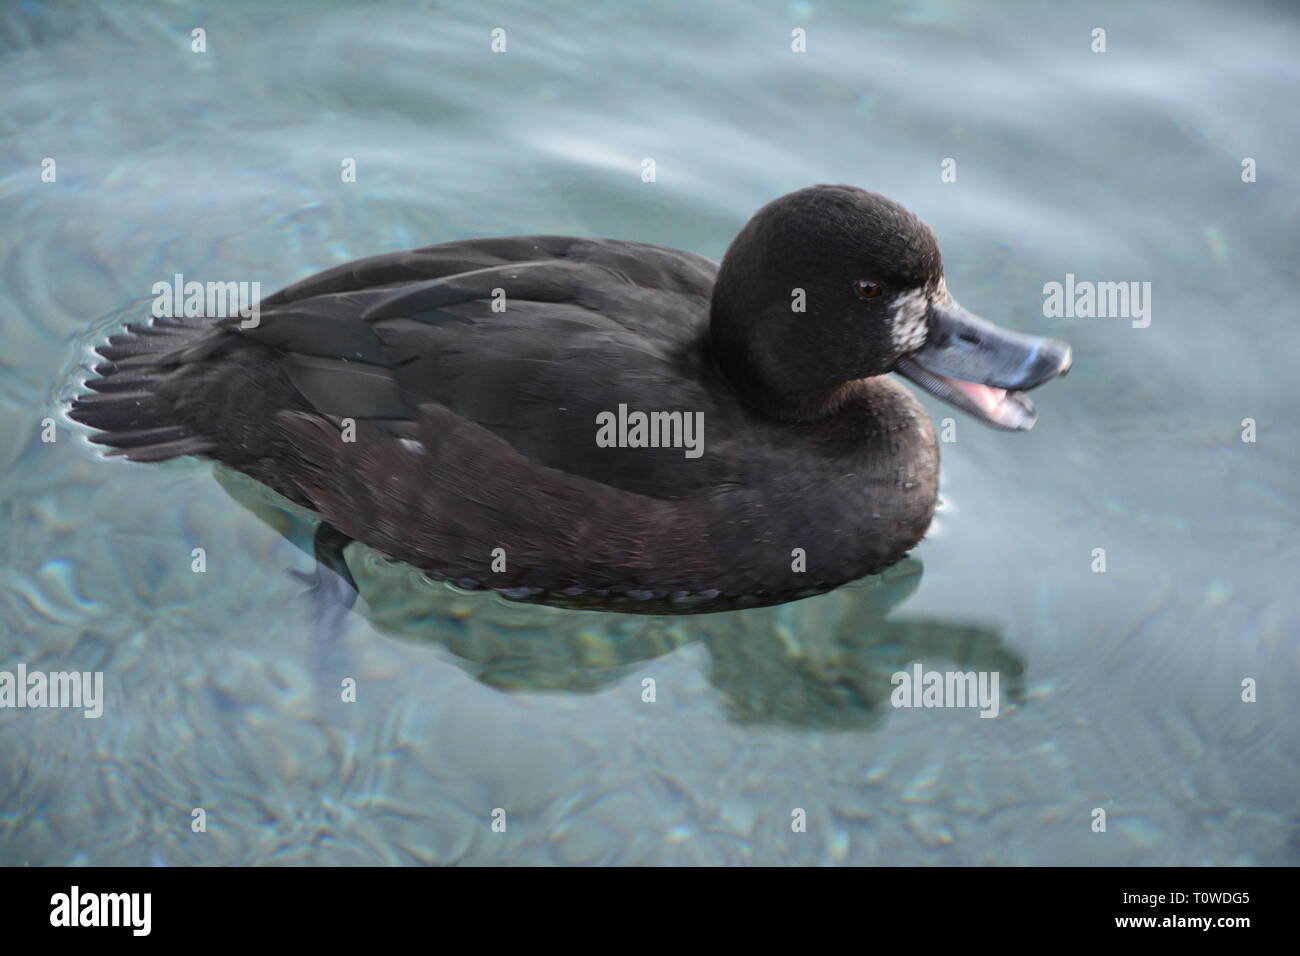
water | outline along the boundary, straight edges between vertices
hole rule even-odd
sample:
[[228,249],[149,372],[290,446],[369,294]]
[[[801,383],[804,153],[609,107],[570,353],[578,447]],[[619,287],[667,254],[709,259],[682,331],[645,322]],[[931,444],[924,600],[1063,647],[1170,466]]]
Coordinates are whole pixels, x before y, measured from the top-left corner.
[[[0,709],[0,864],[485,863],[1279,864],[1300,862],[1297,450],[1294,303],[1300,249],[1294,169],[1300,19],[1290,5],[827,4],[351,3],[300,9],[261,3],[57,5],[23,2],[0,11],[2,266],[0,289],[0,669],[102,670],[106,714]],[[717,256],[760,204],[795,187],[826,181],[862,184],[906,203],[936,228],[957,298],[998,323],[1073,342],[1075,371],[1039,393],[1040,423],[1028,436],[994,432],[927,400],[936,418],[955,417],[957,442],[943,445],[943,507],[934,532],[893,575],[778,608],[695,618],[645,618],[516,606],[423,584],[369,556],[359,562],[370,595],[332,649],[317,644],[293,569],[308,569],[298,518],[255,505],[259,496],[196,460],[149,467],[102,461],[56,410],[92,328],[106,329],[169,277],[259,280],[266,292],[350,258],[470,236],[541,232],[633,238]],[[1002,713],[891,709],[889,675],[914,661],[1002,673]],[[1152,321],[1044,318],[1042,286],[1065,278],[1152,282]],[[356,677],[357,702],[340,702],[337,673]],[[507,53],[489,53],[491,28],[507,30]],[[789,52],[793,28],[807,30],[807,54]],[[1089,51],[1093,27],[1107,29],[1107,53]],[[207,53],[190,52],[192,27],[206,29]],[[57,160],[57,183],[40,182],[42,158]],[[957,159],[957,182],[940,182],[940,161]],[[1242,158],[1257,160],[1258,182],[1241,182]],[[357,160],[357,183],[339,181],[344,158]],[[57,442],[40,441],[45,417],[57,418]],[[1241,702],[1244,679],[1258,681],[1258,702]],[[193,548],[206,549],[207,572],[191,571]],[[1094,808],[1107,811],[1107,832],[1091,832]],[[657,182],[640,180],[645,157],[656,160]],[[206,810],[207,832],[191,831],[194,808]],[[1257,422],[1257,442],[1241,441],[1244,418]]]

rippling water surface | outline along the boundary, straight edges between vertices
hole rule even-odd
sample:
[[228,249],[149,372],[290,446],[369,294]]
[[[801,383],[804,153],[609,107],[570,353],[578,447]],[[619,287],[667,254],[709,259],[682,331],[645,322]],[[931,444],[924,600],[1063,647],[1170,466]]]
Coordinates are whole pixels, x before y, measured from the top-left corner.
[[[494,3],[6,5],[0,13],[0,521],[0,668],[103,671],[106,714],[0,709],[0,863],[974,863],[1243,864],[1300,862],[1300,599],[1296,599],[1298,458],[1295,300],[1300,243],[1296,180],[1299,13],[1289,5],[962,3]],[[142,308],[153,283],[172,277],[258,280],[265,292],[356,257],[471,236],[539,232],[634,238],[720,257],[734,231],[765,200],[813,182],[853,182],[902,200],[937,230],[952,291],[970,308],[1008,326],[1071,340],[1076,369],[1040,394],[1040,425],[1028,436],[994,432],[960,416],[944,455],[943,509],[931,536],[891,574],[788,606],[693,618],[605,615],[520,606],[430,585],[367,554],[358,560],[366,600],[332,647],[315,640],[298,580],[306,525],[233,476],[191,459],[151,468],[101,460],[57,410],[92,339]],[[890,708],[889,675],[913,663],[1002,673],[1002,714]],[[1044,318],[1042,285],[1065,278],[1152,283],[1152,320]],[[337,673],[358,679],[357,702],[339,702]],[[357,183],[340,182],[342,158],[357,160]],[[1093,28],[1107,29],[1107,53],[1090,52]],[[792,29],[807,30],[807,53],[790,52]],[[495,27],[506,29],[507,53],[488,50]],[[192,28],[206,30],[207,53],[190,51]],[[1242,158],[1257,161],[1258,182],[1242,183]],[[207,810],[207,833],[190,832],[195,807]],[[940,182],[943,159],[957,160],[957,182]],[[1091,832],[1094,807],[1107,810],[1107,832]],[[41,182],[43,158],[57,161],[57,182]],[[1244,679],[1258,682],[1258,702],[1241,702]],[[44,418],[57,419],[57,441],[40,440]],[[206,573],[190,570],[195,547],[207,551]],[[491,831],[493,809],[507,811],[507,832]],[[644,158],[656,160],[657,182],[641,181]]]

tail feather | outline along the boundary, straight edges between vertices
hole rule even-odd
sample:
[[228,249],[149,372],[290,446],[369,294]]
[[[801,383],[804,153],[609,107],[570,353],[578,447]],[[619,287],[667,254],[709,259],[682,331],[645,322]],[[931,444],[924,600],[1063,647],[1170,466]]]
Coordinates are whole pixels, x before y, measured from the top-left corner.
[[148,445],[136,448],[118,448],[106,454],[110,456],[120,456],[135,462],[160,462],[187,455],[204,455],[214,450],[214,443],[199,436],[191,436],[181,440]]
[[193,437],[184,425],[173,425],[152,428],[145,428],[132,431],[115,431],[110,435],[103,434],[90,437],[93,443],[109,445],[120,451],[145,447],[152,445],[169,444]]
[[157,384],[159,380],[158,376],[147,374],[134,376],[118,374],[105,378],[95,378],[85,382],[85,387],[96,393],[151,392],[153,386]]
[[108,454],[136,461],[159,461],[184,455],[205,453],[213,449],[213,442],[177,413],[171,402],[160,392],[170,372],[177,368],[179,356],[210,329],[200,320],[155,319],[151,325],[130,324],[94,351],[105,360],[93,367],[96,377],[85,382],[86,391],[70,402],[69,417],[100,432],[89,440],[115,449]]

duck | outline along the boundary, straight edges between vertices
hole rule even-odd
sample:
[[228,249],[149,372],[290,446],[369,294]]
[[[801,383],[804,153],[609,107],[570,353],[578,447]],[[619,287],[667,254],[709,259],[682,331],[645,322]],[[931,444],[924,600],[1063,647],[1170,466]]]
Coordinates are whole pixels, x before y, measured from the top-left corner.
[[111,335],[68,413],[108,455],[142,463],[195,455],[234,469],[317,516],[315,557],[351,583],[345,550],[354,541],[453,585],[531,602],[601,606],[603,601],[690,612],[744,603],[771,604],[826,591],[890,567],[916,547],[932,524],[939,490],[939,447],[929,415],[901,378],[996,429],[1026,432],[1037,418],[1027,392],[1069,371],[1073,353],[1065,342],[1004,329],[963,309],[948,290],[936,235],[920,218],[892,199],[851,185],[815,185],[782,195],[761,207],[737,233],[719,263],[693,253],[629,240],[551,235],[474,238],[355,260],[320,272],[261,300],[255,315],[156,317]]

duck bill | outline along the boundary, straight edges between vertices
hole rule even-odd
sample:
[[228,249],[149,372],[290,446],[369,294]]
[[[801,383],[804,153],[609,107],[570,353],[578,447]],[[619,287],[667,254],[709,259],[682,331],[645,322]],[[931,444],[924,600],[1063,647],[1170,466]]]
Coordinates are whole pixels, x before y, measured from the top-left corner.
[[895,370],[935,396],[963,410],[993,427],[1014,431],[1032,429],[1038,415],[1025,392],[1069,371],[1072,358],[1068,343],[1005,330],[973,314],[949,298],[945,304],[929,304],[927,344],[897,361]]

